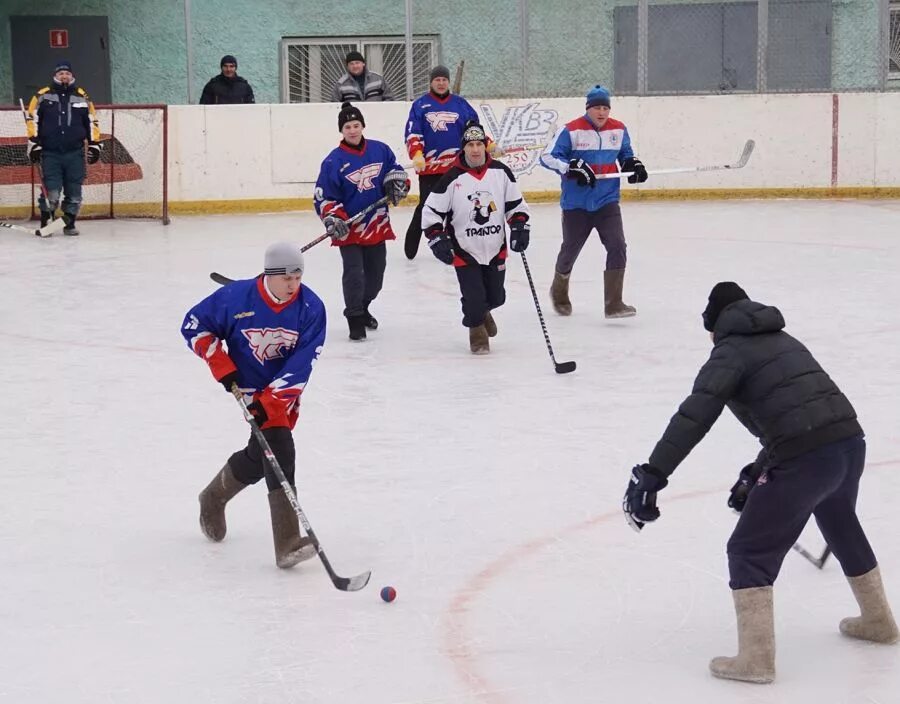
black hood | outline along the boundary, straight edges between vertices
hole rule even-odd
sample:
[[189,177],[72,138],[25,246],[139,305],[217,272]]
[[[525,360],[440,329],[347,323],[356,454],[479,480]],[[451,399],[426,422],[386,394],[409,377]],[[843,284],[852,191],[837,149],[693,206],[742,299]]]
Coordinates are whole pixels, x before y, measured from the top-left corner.
[[714,341],[718,341],[729,335],[750,335],[777,332],[785,328],[785,321],[781,313],[776,307],[767,305],[750,300],[740,300],[727,306],[722,312],[716,322],[714,333]]

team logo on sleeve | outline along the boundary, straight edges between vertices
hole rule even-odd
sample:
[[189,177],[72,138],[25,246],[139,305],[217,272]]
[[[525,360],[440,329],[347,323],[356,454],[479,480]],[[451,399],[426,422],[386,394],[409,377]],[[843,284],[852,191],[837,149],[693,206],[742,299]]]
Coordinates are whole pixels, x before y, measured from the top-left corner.
[[470,220],[479,225],[484,225],[489,222],[492,213],[496,211],[497,207],[493,199],[490,191],[478,190],[466,196],[472,204],[473,209],[470,215]]
[[383,164],[381,163],[368,164],[357,170],[350,173],[345,176],[348,180],[356,185],[359,192],[374,189],[375,185],[373,181],[381,172]]
[[248,342],[254,356],[262,365],[268,360],[283,358],[285,352],[292,349],[296,344],[299,338],[298,332],[282,328],[249,328],[241,331]]
[[436,132],[447,131],[448,125],[453,124],[460,118],[457,113],[446,111],[437,111],[435,112],[430,112],[425,115],[427,121],[432,130]]

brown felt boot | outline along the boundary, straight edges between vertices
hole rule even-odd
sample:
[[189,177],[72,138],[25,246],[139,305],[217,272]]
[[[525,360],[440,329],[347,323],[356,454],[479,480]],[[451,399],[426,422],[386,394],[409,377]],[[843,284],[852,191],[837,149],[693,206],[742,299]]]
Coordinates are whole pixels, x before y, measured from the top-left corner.
[[292,506],[283,489],[279,488],[268,493],[270,509],[276,564],[279,568],[289,568],[316,555],[316,549],[309,537],[301,536],[298,518]]
[[484,355],[490,353],[489,338],[486,327],[483,323],[482,325],[469,329],[469,333],[470,349],[473,354],[480,355]]
[[222,541],[226,535],[225,504],[247,486],[235,478],[229,464],[226,463],[199,496],[200,508],[200,525],[203,532],[209,540],[216,542]]
[[498,329],[490,311],[488,311],[485,316],[484,322],[484,326],[489,337],[494,337],[497,335]]
[[849,637],[880,643],[890,644],[898,642],[898,629],[885,595],[879,567],[877,566],[861,576],[847,578],[860,609],[861,616],[842,619],[839,626],[841,633]]
[[550,291],[551,298],[554,309],[559,315],[568,316],[572,314],[572,307],[568,293],[570,275],[555,272]]
[[618,318],[631,317],[636,315],[636,308],[622,302],[625,269],[619,269],[617,270],[604,270],[605,307],[605,318]]
[[709,666],[712,674],[716,677],[755,683],[771,683],[775,677],[775,653],[773,599],[773,590],[771,586],[733,590],[733,596],[737,620],[739,651],[737,657],[717,657],[712,659]]

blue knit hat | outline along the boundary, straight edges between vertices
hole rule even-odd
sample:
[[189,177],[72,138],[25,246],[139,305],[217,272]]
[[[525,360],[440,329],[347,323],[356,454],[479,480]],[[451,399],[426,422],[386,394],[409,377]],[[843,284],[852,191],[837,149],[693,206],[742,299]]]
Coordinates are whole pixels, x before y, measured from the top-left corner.
[[611,107],[611,94],[606,88],[600,85],[596,85],[589,90],[586,96],[586,109],[599,106]]
[[72,66],[70,61],[63,59],[56,62],[53,72],[54,76],[58,72],[64,70],[72,72]]

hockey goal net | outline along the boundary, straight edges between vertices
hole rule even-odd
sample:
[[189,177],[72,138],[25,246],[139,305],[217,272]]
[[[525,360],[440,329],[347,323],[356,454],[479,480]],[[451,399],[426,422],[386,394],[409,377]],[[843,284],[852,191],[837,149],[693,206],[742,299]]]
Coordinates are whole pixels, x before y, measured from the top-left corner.
[[[83,201],[80,216],[86,218],[156,218],[168,225],[167,177],[167,105],[96,105],[103,146],[99,163],[88,165],[82,193]],[[27,142],[24,119],[20,107],[0,107],[0,219],[39,219],[38,197],[40,193],[40,176],[27,157]]]

